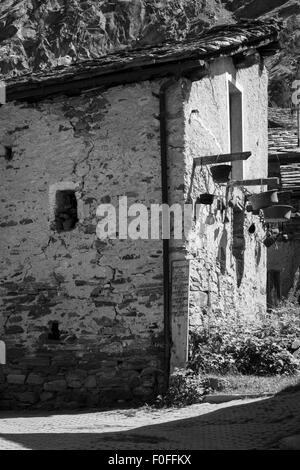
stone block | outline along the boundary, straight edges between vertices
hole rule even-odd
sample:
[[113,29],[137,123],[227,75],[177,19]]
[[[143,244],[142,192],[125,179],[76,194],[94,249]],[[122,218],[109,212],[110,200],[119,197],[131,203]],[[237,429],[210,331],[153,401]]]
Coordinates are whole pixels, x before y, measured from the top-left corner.
[[33,404],[37,402],[38,400],[38,395],[34,392],[24,392],[22,393],[16,393],[15,396],[17,399],[23,403],[28,404]]
[[53,398],[54,394],[50,392],[42,392],[40,395],[40,399],[42,402],[47,401]]
[[28,384],[37,385],[41,385],[44,381],[43,377],[39,375],[32,373],[30,373],[27,378],[26,383]]
[[25,375],[21,374],[9,374],[7,377],[7,382],[10,384],[16,384],[23,385],[25,381],[26,377]]
[[66,378],[68,387],[73,388],[80,388],[82,386],[82,382],[77,378],[73,376],[69,376]]
[[67,388],[67,384],[65,380],[63,379],[57,379],[59,380],[55,380],[45,383],[44,386],[44,390],[52,392],[53,391],[62,391],[66,389]]
[[26,357],[18,362],[20,363],[18,364],[30,367],[41,367],[41,368],[45,367],[45,368],[49,366],[50,365],[50,361],[49,357],[40,356],[37,356],[33,357]]
[[279,445],[280,449],[285,450],[300,450],[300,434],[296,435],[294,435],[284,438],[280,440]]
[[133,392],[132,390],[134,396],[138,398],[145,398],[149,397],[153,395],[153,389],[151,388],[140,386],[135,388],[134,387]]
[[95,377],[94,376],[90,376],[85,380],[84,385],[84,387],[87,388],[96,388],[97,386],[97,382]]

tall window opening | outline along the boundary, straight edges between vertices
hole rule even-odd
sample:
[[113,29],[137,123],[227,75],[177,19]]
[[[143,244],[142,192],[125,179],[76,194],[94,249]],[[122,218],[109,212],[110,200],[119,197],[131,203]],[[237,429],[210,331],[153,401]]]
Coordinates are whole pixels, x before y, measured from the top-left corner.
[[238,208],[234,208],[233,213],[233,237],[232,252],[235,259],[236,264],[236,268],[237,284],[239,288],[243,279],[244,271],[244,262],[245,242],[244,229],[245,215],[243,211]]
[[281,297],[281,290],[280,271],[276,270],[269,270],[267,273],[267,307],[269,308],[276,307],[280,301]]
[[[242,97],[242,93],[233,83],[229,82],[229,102],[230,136],[230,149],[231,153],[243,152],[243,118]],[[237,161],[232,163],[232,178],[238,180],[243,180],[243,161]]]

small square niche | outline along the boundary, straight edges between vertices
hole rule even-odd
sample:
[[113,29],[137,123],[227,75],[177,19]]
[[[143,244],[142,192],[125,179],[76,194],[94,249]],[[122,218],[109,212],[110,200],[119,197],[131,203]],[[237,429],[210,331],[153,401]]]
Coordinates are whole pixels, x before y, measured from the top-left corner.
[[55,230],[59,232],[70,231],[74,229],[78,221],[78,208],[76,195],[75,190],[65,189],[67,190],[57,190],[55,197],[55,210],[54,214],[55,218]]

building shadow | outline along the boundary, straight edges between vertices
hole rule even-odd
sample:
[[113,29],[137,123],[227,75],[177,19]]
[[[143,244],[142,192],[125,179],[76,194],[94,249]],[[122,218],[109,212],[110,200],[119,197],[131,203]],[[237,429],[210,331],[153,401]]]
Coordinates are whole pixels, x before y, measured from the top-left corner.
[[[38,450],[70,450],[74,449],[103,450],[243,450],[276,449],[280,439],[300,432],[300,412],[299,408],[300,390],[293,393],[281,393],[273,397],[262,400],[244,403],[224,404],[222,408],[211,411],[212,405],[202,404],[196,406],[195,411],[202,414],[197,416],[138,427],[124,431],[110,432],[112,425],[101,423],[101,417],[89,423],[82,419],[79,426],[72,427],[72,419],[64,424],[63,432],[59,432],[54,420],[51,428],[44,432],[30,433],[0,433],[0,441],[2,448],[7,444],[7,448],[20,448]],[[130,422],[123,421],[125,426],[131,426]]]

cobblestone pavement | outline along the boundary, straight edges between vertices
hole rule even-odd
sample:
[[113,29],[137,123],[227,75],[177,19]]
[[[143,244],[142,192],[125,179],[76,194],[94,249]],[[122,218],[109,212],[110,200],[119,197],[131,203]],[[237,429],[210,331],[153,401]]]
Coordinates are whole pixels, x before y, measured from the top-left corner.
[[61,414],[40,412],[0,412],[0,450],[49,449],[128,450],[132,449],[169,450],[234,449],[268,449],[277,448],[279,440],[290,435],[300,433],[300,392],[288,393],[265,399],[239,400],[218,405],[208,404],[200,404],[178,409],[153,410],[145,408],[107,411],[73,412]]

